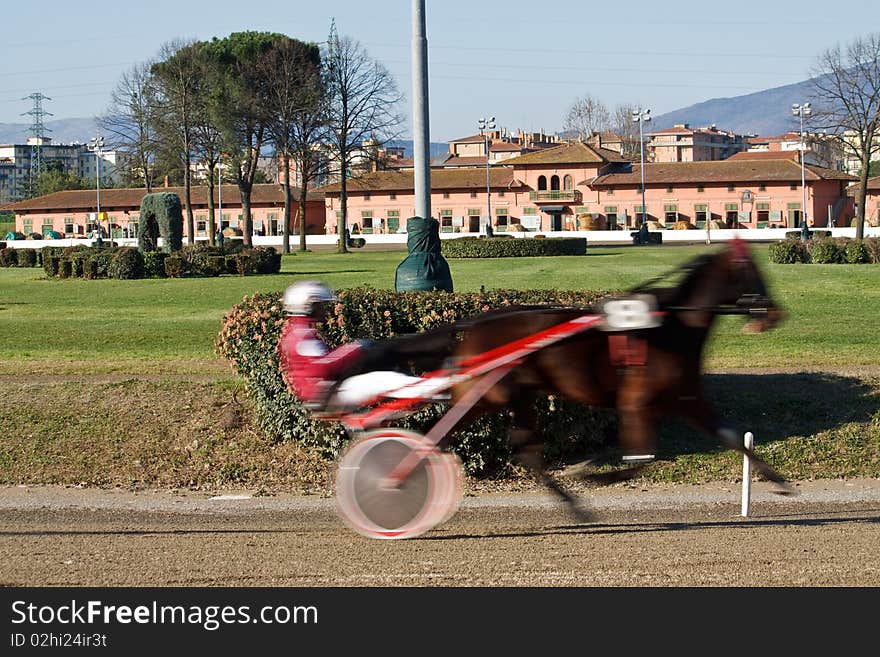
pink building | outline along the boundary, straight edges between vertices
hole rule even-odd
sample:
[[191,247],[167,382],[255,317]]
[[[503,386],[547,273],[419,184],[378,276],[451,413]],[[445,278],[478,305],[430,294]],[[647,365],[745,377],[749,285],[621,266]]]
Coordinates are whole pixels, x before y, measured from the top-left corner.
[[[97,190],[67,190],[7,205],[3,208],[14,212],[16,231],[29,235],[33,233],[44,235],[52,230],[66,237],[88,237],[97,227]],[[108,219],[113,227],[115,237],[136,236],[141,202],[145,192],[144,188],[102,189],[100,193],[101,220],[101,228],[106,229]],[[251,205],[255,233],[267,235],[277,235],[283,233],[283,191],[278,184],[258,184],[253,186]],[[214,189],[215,219],[222,228],[237,230],[243,219],[240,195],[237,185],[223,185],[221,194],[219,189]],[[191,191],[192,204],[197,237],[207,237],[208,216],[207,203],[207,187],[193,187]],[[306,217],[307,233],[324,233],[323,195],[309,193],[306,205]],[[293,194],[295,204],[292,209],[291,234],[299,231],[298,192],[294,189]],[[152,191],[176,193],[183,202],[184,192],[182,187],[159,187]],[[184,209],[184,238],[187,238],[186,213]],[[222,199],[222,220],[219,210]]]
[[[579,142],[563,144],[506,160],[502,165],[491,166],[491,199],[487,201],[485,167],[431,170],[431,208],[445,232],[478,233],[491,206],[492,227],[499,232],[510,230],[543,231],[638,228],[642,219],[641,168],[616,152]],[[779,159],[762,157],[686,163],[647,164],[645,168],[645,198],[648,220],[656,222],[652,228],[671,228],[679,220],[697,229],[712,221],[719,227],[759,228],[768,227],[797,227],[801,221],[804,191],[799,163],[782,155]],[[348,224],[353,232],[397,232],[405,229],[405,219],[414,214],[414,188],[412,171],[374,172],[348,182]],[[830,211],[832,225],[841,225],[852,213],[852,200],[845,191],[853,176],[808,164],[805,168],[807,218],[812,226],[827,226]],[[338,184],[316,190],[324,193],[328,232],[335,232],[340,209]]]

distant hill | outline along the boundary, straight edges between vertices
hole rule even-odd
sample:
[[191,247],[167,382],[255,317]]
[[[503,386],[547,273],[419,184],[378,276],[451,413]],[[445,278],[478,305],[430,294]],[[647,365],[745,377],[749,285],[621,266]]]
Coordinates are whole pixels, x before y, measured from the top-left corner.
[[701,127],[715,124],[719,129],[728,130],[742,134],[754,134],[764,136],[773,136],[799,129],[799,125],[791,114],[791,105],[795,103],[809,102],[811,94],[811,82],[807,80],[802,82],[735,97],[711,99],[694,105],[655,116],[648,128],[650,132],[670,128],[677,124],[687,123],[692,127]]
[[[97,134],[98,128],[94,120],[87,118],[73,118],[48,121],[43,125],[48,129],[47,136],[51,138],[53,142],[58,144],[79,143],[86,143]],[[30,123],[0,123],[0,144],[24,144],[30,133]]]

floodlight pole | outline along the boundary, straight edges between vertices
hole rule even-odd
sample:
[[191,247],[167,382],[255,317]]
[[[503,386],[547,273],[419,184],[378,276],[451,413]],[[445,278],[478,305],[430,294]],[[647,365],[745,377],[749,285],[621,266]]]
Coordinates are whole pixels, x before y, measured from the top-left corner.
[[429,121],[426,26],[425,11],[425,0],[412,0],[412,41],[411,45],[412,61],[413,105],[414,184],[416,215],[427,220],[431,215],[431,199],[430,192],[431,186],[429,148]]
[[489,130],[494,130],[496,126],[494,115],[488,119],[480,118],[478,124],[481,134],[484,138],[486,157],[486,178],[487,200],[487,220],[485,225],[481,227],[481,233],[488,233],[487,225],[491,227],[491,197],[490,174],[490,143]]
[[640,144],[641,174],[642,218],[642,228],[647,228],[647,214],[645,184],[645,165],[644,150],[643,123],[651,121],[650,109],[641,108],[632,112],[632,117],[634,122],[638,123],[639,127]]
[[[103,136],[98,135],[88,143],[88,148],[95,153],[96,171],[96,204],[97,208],[96,217],[96,223],[100,230],[100,155],[105,144]],[[112,240],[112,231],[108,214],[108,239]]]
[[810,237],[809,228],[807,223],[806,202],[805,170],[806,136],[804,130],[804,117],[811,117],[811,103],[796,104],[796,103],[792,105],[792,114],[800,118],[800,142],[799,149],[801,153],[802,210],[801,215],[802,224],[801,229],[801,234],[802,240],[806,241]]

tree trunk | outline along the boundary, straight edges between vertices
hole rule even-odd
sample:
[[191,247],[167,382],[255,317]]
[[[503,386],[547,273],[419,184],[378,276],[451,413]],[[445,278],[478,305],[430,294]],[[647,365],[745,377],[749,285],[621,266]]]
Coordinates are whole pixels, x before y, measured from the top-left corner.
[[306,240],[307,224],[306,207],[308,184],[309,180],[308,169],[305,165],[301,167],[301,179],[299,205],[299,224],[300,228],[299,239],[299,250],[303,252],[307,251],[307,244]]
[[283,176],[284,202],[282,253],[286,254],[290,254],[290,236],[291,214],[290,166],[290,160],[289,153],[285,150],[282,155],[282,160],[284,168]]
[[211,246],[215,246],[215,239],[216,225],[215,214],[214,191],[215,187],[214,182],[214,166],[210,164],[208,171],[208,194],[207,198],[208,210],[208,223],[207,227],[208,239]]
[[859,185],[857,191],[856,202],[857,204],[855,240],[863,240],[864,236],[864,223],[866,211],[867,193],[867,182],[869,177],[870,155],[870,150],[865,150],[862,155],[862,163],[861,170],[859,174]]
[[243,244],[247,247],[253,247],[253,227],[251,211],[251,195],[252,185],[240,179],[239,182],[239,188],[241,200],[244,228],[242,229],[243,237]]
[[191,180],[190,163],[187,159],[186,166],[186,170],[184,173],[184,189],[186,212],[186,222],[188,238],[187,243],[190,245],[195,244],[194,221],[191,198]]
[[337,221],[338,245],[338,253],[348,253],[348,246],[346,241],[347,233],[347,194],[346,157],[340,157],[341,173],[341,191],[340,195],[341,213],[340,217]]

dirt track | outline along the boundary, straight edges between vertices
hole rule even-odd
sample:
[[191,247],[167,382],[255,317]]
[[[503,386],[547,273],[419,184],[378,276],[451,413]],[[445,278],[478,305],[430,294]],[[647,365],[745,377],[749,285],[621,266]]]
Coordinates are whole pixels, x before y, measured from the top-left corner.
[[41,487],[0,488],[0,585],[24,586],[588,586],[880,586],[880,480],[800,482],[796,498],[774,497],[763,482],[754,485],[750,517],[740,517],[740,490],[738,484],[637,488],[619,486],[594,491],[591,498],[597,521],[578,525],[544,492],[483,493],[467,497],[452,520],[419,538],[401,541],[379,541],[363,538],[346,528],[335,513],[333,499],[311,497],[245,497],[212,499],[205,495]]

